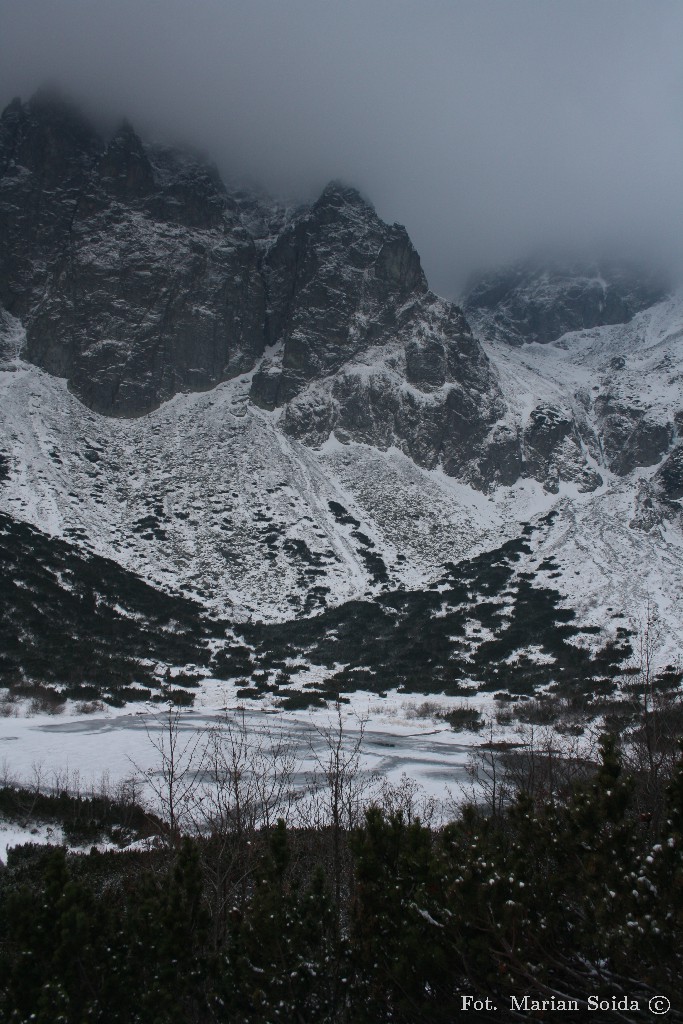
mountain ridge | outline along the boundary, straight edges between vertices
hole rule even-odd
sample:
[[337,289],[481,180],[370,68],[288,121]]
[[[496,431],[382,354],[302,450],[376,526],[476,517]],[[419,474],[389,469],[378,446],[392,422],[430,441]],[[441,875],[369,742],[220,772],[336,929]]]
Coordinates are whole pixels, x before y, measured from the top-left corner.
[[[67,381],[71,390],[92,410],[114,416],[145,415],[178,393],[209,391],[222,382],[252,373],[249,401],[265,410],[279,410],[283,432],[313,448],[331,438],[401,450],[424,469],[436,468],[483,491],[530,477],[556,491],[561,480],[591,491],[600,486],[602,464],[621,474],[657,462],[674,444],[676,420],[656,421],[621,395],[604,394],[583,413],[584,401],[540,405],[517,416],[501,368],[506,362],[505,348],[538,339],[538,323],[553,327],[543,343],[596,315],[595,287],[612,311],[628,316],[660,294],[652,284],[639,284],[618,268],[610,281],[595,276],[569,279],[566,271],[515,270],[502,290],[483,284],[465,299],[475,333],[460,308],[432,294],[405,227],[384,224],[357,189],[332,181],[312,206],[289,211],[227,189],[213,167],[179,151],[145,145],[126,122],[104,141],[70,105],[40,93],[26,104],[12,103],[0,120],[0,166],[4,168],[0,204],[2,290],[0,301],[26,327],[25,358]],[[503,350],[484,347],[490,341],[503,343]],[[497,325],[493,340],[486,331],[494,320]],[[520,322],[536,329],[518,334]]]
[[[683,495],[683,297],[669,296],[612,325],[595,323],[551,337],[522,337],[506,291],[493,307],[465,299],[472,324],[459,307],[432,294],[405,228],[384,224],[357,189],[332,181],[313,205],[290,210],[224,186],[211,167],[191,155],[143,143],[128,124],[99,143],[73,110],[56,114],[45,99],[10,105],[0,121],[0,226],[7,226],[0,255],[0,512],[106,559],[169,594],[184,595],[236,626],[300,622],[305,637],[310,619],[344,608],[361,629],[353,601],[385,622],[382,602],[408,600],[429,613],[424,629],[446,642],[432,620],[452,614],[460,632],[452,650],[467,655],[466,591],[456,613],[423,594],[445,585],[445,567],[484,558],[536,531],[532,553],[520,549],[514,587],[526,595],[520,606],[540,614],[528,587],[556,592],[551,603],[586,626],[580,645],[604,644],[655,595],[674,652],[683,640],[681,499]],[[542,292],[553,331],[572,325],[576,310],[551,287]],[[540,302],[537,269],[515,275],[514,303]],[[594,272],[581,271],[575,280],[578,306],[587,280],[588,309],[594,311]],[[505,658],[532,658],[522,647],[508,649]],[[486,336],[489,313],[499,333]]]

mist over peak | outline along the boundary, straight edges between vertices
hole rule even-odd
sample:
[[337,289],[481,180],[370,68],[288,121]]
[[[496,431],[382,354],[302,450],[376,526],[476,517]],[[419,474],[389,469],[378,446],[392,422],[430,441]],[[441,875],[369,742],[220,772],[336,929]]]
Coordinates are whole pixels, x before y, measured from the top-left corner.
[[650,5],[612,0],[561,5],[527,0],[505,5],[494,0],[430,0],[419,7],[380,0],[339,5],[300,0],[284,5],[265,0],[240,5],[208,0],[197,6],[185,0],[169,0],[161,15],[157,4],[124,0],[103,7],[81,0],[28,2],[5,7],[0,44],[0,106],[18,94],[31,95],[42,81],[56,81],[104,126],[129,118],[142,138],[173,145],[181,141],[211,154],[226,182],[259,188],[290,203],[312,203],[331,179],[349,182],[372,201],[383,220],[405,224],[436,292],[452,297],[475,268],[507,263],[536,248],[563,243],[584,252],[608,243],[619,255],[636,254],[681,269],[683,204],[679,184],[683,137],[680,115],[683,87],[679,43],[683,30],[683,7],[673,0]]

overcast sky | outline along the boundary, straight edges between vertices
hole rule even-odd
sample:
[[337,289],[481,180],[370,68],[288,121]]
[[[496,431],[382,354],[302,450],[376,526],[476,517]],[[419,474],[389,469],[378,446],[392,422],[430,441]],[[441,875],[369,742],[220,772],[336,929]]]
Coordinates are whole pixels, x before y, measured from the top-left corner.
[[658,252],[670,261],[682,261],[683,242],[683,0],[283,0],[0,0],[0,104],[19,94],[25,100],[43,81],[50,80],[91,108],[127,116],[143,132],[165,140],[175,137],[207,150],[228,180],[257,179],[269,192],[309,201],[330,178],[341,178],[363,190],[385,220],[404,222],[420,254],[432,287],[453,296],[470,270],[520,256],[539,245],[560,242],[589,247],[604,242]]

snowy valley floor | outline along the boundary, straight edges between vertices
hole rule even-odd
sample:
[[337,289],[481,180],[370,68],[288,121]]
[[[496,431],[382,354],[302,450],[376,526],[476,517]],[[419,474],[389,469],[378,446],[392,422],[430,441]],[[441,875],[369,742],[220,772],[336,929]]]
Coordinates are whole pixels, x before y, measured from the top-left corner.
[[[0,772],[5,784],[15,783],[48,791],[112,791],[123,781],[160,772],[160,758],[157,747],[169,721],[165,710],[128,707],[80,715],[73,705],[60,715],[27,712],[28,703],[14,714],[0,718]],[[424,790],[425,795],[445,801],[461,801],[472,788],[465,766],[473,750],[487,740],[485,730],[455,732],[433,712],[466,705],[462,699],[444,697],[431,699],[394,693],[381,700],[374,694],[355,694],[350,703],[341,708],[344,748],[349,752],[359,750],[361,771],[399,785],[404,774]],[[296,713],[243,706],[230,698],[229,690],[217,684],[215,695],[207,688],[197,701],[198,707],[180,712],[178,721],[181,747],[190,737],[227,722],[239,729],[244,723],[250,744],[267,746],[273,742],[284,742],[295,763],[295,788],[303,790],[326,757],[326,737],[336,732],[339,726],[335,708],[308,710]],[[55,834],[33,822],[24,829],[0,820],[0,858],[5,858],[7,846],[22,842],[55,842]],[[154,805],[154,793],[143,784],[142,796]],[[510,731],[497,728],[496,735]]]

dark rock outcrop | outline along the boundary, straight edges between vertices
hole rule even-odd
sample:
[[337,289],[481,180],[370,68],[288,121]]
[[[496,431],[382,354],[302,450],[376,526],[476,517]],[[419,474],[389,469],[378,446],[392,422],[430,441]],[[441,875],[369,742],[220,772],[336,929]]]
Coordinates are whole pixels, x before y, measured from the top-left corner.
[[[596,463],[619,475],[658,462],[670,448],[675,430],[648,417],[646,410],[606,393],[582,403],[574,395],[562,409],[551,401],[521,404],[476,338],[481,335],[510,344],[553,340],[568,330],[622,321],[662,296],[663,286],[622,267],[521,266],[480,281],[467,298],[466,311],[475,325],[474,335],[461,308],[430,293],[418,256],[403,226],[385,224],[358,191],[333,181],[312,206],[291,211],[246,192],[228,191],[214,168],[193,154],[144,143],[126,122],[106,141],[67,101],[43,91],[26,104],[14,100],[0,118],[0,308],[16,319],[3,358],[12,363],[22,322],[26,335],[23,357],[61,378],[87,406],[105,415],[134,416],[146,413],[179,392],[204,390],[251,370],[251,403],[280,413],[280,428],[307,445],[321,445],[331,436],[386,449],[394,446],[425,468],[437,467],[484,490],[532,476],[554,492],[564,480],[590,491],[602,483]],[[610,365],[614,375],[624,370],[624,358],[615,354]]]
[[264,258],[264,273],[268,294],[266,334],[268,344],[280,347],[277,358],[266,363],[254,377],[252,399],[269,409],[283,404],[298,394],[308,382],[333,373],[352,357],[374,345],[384,343],[397,326],[401,306],[427,292],[427,284],[416,252],[403,226],[384,224],[358,192],[339,183],[331,183],[311,209],[285,229]]
[[538,405],[530,414],[524,433],[524,454],[523,475],[545,482],[546,488],[552,492],[558,492],[560,480],[576,483],[580,491],[591,491],[602,484],[601,476],[586,464],[582,451],[581,438],[576,421],[560,410],[548,405]]
[[679,442],[660,467],[654,477],[655,482],[663,496],[670,502],[683,500],[683,443]]
[[624,476],[638,466],[654,466],[668,450],[673,439],[673,425],[656,422],[648,418],[647,411],[638,405],[628,404],[607,394],[599,396],[595,403],[604,455],[608,467],[619,476]]
[[417,255],[403,227],[385,225],[357,191],[332,182],[314,206],[285,230],[264,259],[264,270],[269,298],[267,337],[274,350],[253,378],[252,400],[266,408],[284,406],[283,429],[308,444],[319,445],[334,431],[339,438],[386,448],[395,445],[424,467],[442,466],[447,472],[485,483],[471,456],[504,408],[494,371],[458,307],[430,293]]
[[26,105],[15,99],[0,117],[0,303],[12,314],[22,319],[30,315],[51,284],[56,262],[62,257],[83,185],[101,152],[101,142],[97,134],[74,107],[50,93],[41,90]]
[[0,167],[4,168],[0,206],[0,299],[7,310],[22,319],[27,330],[25,357],[52,373],[67,378],[72,389],[89,407],[109,415],[135,415],[146,412],[179,391],[206,389],[253,366],[263,350],[265,296],[255,243],[243,226],[238,205],[230,198],[216,173],[189,155],[145,147],[130,126],[125,123],[106,145],[67,103],[51,95],[40,95],[25,105],[11,104],[0,123]]
[[648,531],[659,528],[667,521],[683,522],[683,442],[678,441],[651,478],[641,481],[635,499],[634,515],[630,523],[630,527]]

